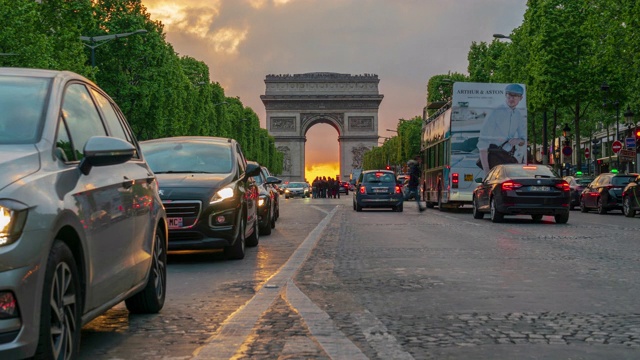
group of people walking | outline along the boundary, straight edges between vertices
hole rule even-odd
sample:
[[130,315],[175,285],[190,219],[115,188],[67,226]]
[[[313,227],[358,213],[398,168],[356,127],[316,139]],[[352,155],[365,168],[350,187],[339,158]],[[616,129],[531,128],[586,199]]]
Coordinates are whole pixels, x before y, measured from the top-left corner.
[[317,176],[312,183],[312,198],[340,198],[340,192],[341,180],[332,178],[324,176],[322,177]]

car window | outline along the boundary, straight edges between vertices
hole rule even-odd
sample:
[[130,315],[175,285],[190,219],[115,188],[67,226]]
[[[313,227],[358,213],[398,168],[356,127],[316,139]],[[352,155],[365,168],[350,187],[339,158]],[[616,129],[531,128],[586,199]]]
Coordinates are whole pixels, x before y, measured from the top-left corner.
[[578,178],[576,182],[580,185],[587,185],[591,183],[593,179],[589,178],[580,178],[579,180]]
[[612,178],[612,185],[617,186],[623,186],[628,184],[634,177],[630,176],[616,176]]
[[32,78],[8,76],[2,76],[0,79],[0,144],[36,143],[39,139],[39,135],[50,84],[50,79]]
[[152,170],[156,173],[215,173],[226,174],[231,173],[233,163],[231,146],[227,143],[195,142],[158,142],[144,143],[140,145],[147,161]]
[[69,161],[76,160],[81,160],[83,156],[83,150],[86,143],[92,136],[106,136],[107,134],[103,123],[88,91],[84,85],[80,84],[71,84],[66,88],[63,102],[61,114],[70,135],[73,154],[69,154],[76,158],[69,157]]
[[505,167],[504,169],[507,177],[513,178],[522,177],[557,177],[547,166],[525,165],[526,166],[513,166]]
[[[110,135],[121,139],[133,144],[130,134],[126,131],[121,119],[117,114],[114,108],[112,103],[105,97],[94,89],[91,89],[91,91],[94,96],[99,107],[102,111],[106,124],[110,131]],[[136,151],[135,158],[140,158]]]

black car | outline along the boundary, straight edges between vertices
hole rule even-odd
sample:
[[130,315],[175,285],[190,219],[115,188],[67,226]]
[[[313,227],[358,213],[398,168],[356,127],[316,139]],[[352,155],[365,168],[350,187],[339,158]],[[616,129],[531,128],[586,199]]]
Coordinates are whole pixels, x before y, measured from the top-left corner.
[[530,215],[534,221],[540,221],[544,215],[553,215],[557,223],[565,223],[569,220],[570,204],[570,188],[568,183],[557,175],[551,168],[545,165],[504,164],[495,166],[473,192],[473,215],[475,219],[482,219],[485,213],[489,213],[493,222],[501,222],[505,215]]
[[402,212],[404,197],[401,188],[397,183],[393,171],[387,170],[366,170],[361,173],[357,181],[353,197],[353,209],[360,212],[364,208],[390,208],[395,211]]
[[580,196],[585,187],[589,185],[594,179],[593,177],[583,177],[569,176],[565,176],[563,179],[569,183],[571,196],[571,201],[570,208],[572,211],[575,207],[580,205]]
[[[271,176],[267,176],[266,168],[262,167],[258,175],[253,176],[254,179],[259,192],[258,203],[258,212],[259,230],[261,235],[270,235],[273,229],[276,225],[276,214],[277,210],[276,205],[277,197],[276,199],[277,191],[270,185],[281,183],[280,179]],[[252,161],[248,161],[248,165],[254,165],[261,166],[257,163]]]
[[248,164],[238,143],[232,139],[224,138],[192,136],[194,137],[174,137],[151,140],[141,142],[141,148],[144,155],[158,179],[160,197],[166,210],[169,224],[169,250],[198,250],[223,248],[228,259],[242,259],[245,255],[245,246],[257,246],[259,241],[258,218],[258,190],[253,177],[260,174],[260,166],[254,163]]
[[[268,187],[273,194],[275,201],[275,219],[278,220],[280,212],[279,214],[280,206],[279,208],[280,193],[281,195],[280,188],[281,183],[282,185],[282,180],[276,177],[274,178],[279,181],[275,182],[269,182]],[[261,166],[262,172],[266,178],[273,177],[270,171],[265,166]]]
[[624,189],[632,180],[637,178],[638,174],[603,173],[599,175],[585,188],[581,194],[580,203],[580,208],[582,212],[587,212],[592,209],[596,210],[598,214],[605,214],[611,210],[623,210],[622,194]]
[[350,184],[347,182],[340,182],[339,192],[344,194],[347,195],[349,194],[349,190]]
[[623,202],[623,212],[626,217],[634,217],[637,211],[640,211],[640,175],[630,181],[623,190],[622,194]]

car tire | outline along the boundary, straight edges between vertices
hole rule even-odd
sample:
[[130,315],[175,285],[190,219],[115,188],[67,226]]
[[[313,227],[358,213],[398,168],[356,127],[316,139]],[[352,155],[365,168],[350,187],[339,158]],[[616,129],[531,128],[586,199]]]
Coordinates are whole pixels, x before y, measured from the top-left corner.
[[531,216],[531,217],[534,222],[540,222],[542,220],[543,216],[544,215],[538,214],[534,214],[532,215]]
[[499,223],[503,221],[504,219],[504,214],[498,211],[496,207],[495,201],[492,197],[490,201],[491,214],[490,212],[491,217],[491,221],[495,223]]
[[356,210],[356,203],[357,202],[353,201],[353,210]]
[[607,214],[607,210],[604,206],[601,196],[597,201],[597,213],[601,215]]
[[48,257],[41,302],[39,339],[34,359],[63,359],[74,358],[78,357],[81,332],[81,315],[82,307],[80,277],[73,254],[69,248],[63,241],[55,240]]
[[584,202],[584,199],[581,199],[580,202],[580,211],[583,213],[587,213],[589,210],[586,206]]
[[629,197],[625,197],[623,200],[623,212],[626,217],[634,217],[636,214],[636,210],[633,209],[631,202],[631,198]]
[[242,214],[240,216],[238,234],[233,244],[224,248],[224,254],[227,259],[232,260],[242,260],[245,256],[245,220]]
[[568,222],[569,218],[569,212],[567,212],[563,213],[554,215],[555,221],[558,224],[564,224]]
[[484,217],[484,213],[479,211],[479,210],[476,198],[474,196],[472,206],[472,211],[474,219],[483,219]]
[[254,247],[258,245],[259,243],[259,239],[260,233],[259,228],[259,224],[256,217],[256,219],[253,224],[254,229],[253,233],[246,239],[246,246],[250,247]]
[[167,255],[166,242],[163,230],[157,227],[154,242],[154,249],[152,255],[152,263],[147,283],[144,289],[138,293],[125,300],[126,307],[130,313],[139,314],[147,314],[158,313],[163,307],[165,301],[166,293],[167,265]]
[[274,226],[275,222],[274,218],[274,214],[270,208],[267,215],[267,220],[264,226],[260,226],[259,229],[260,235],[270,235],[271,233],[272,225]]

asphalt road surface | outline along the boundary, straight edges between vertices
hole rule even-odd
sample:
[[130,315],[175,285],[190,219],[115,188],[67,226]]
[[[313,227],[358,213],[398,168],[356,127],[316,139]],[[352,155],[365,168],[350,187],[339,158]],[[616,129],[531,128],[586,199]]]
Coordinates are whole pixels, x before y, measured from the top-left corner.
[[168,292],[165,308],[158,315],[130,316],[122,303],[82,328],[81,359],[558,359],[640,359],[640,218],[626,218],[617,211],[606,215],[573,211],[567,225],[557,225],[550,216],[535,224],[529,217],[507,217],[505,223],[495,224],[488,220],[474,220],[469,209],[441,212],[437,208],[418,213],[415,202],[407,202],[402,213],[380,210],[353,211],[350,195],[337,199],[281,199],[281,216],[272,235],[261,237],[257,248],[249,248],[245,260],[226,261],[220,252],[169,253]]

